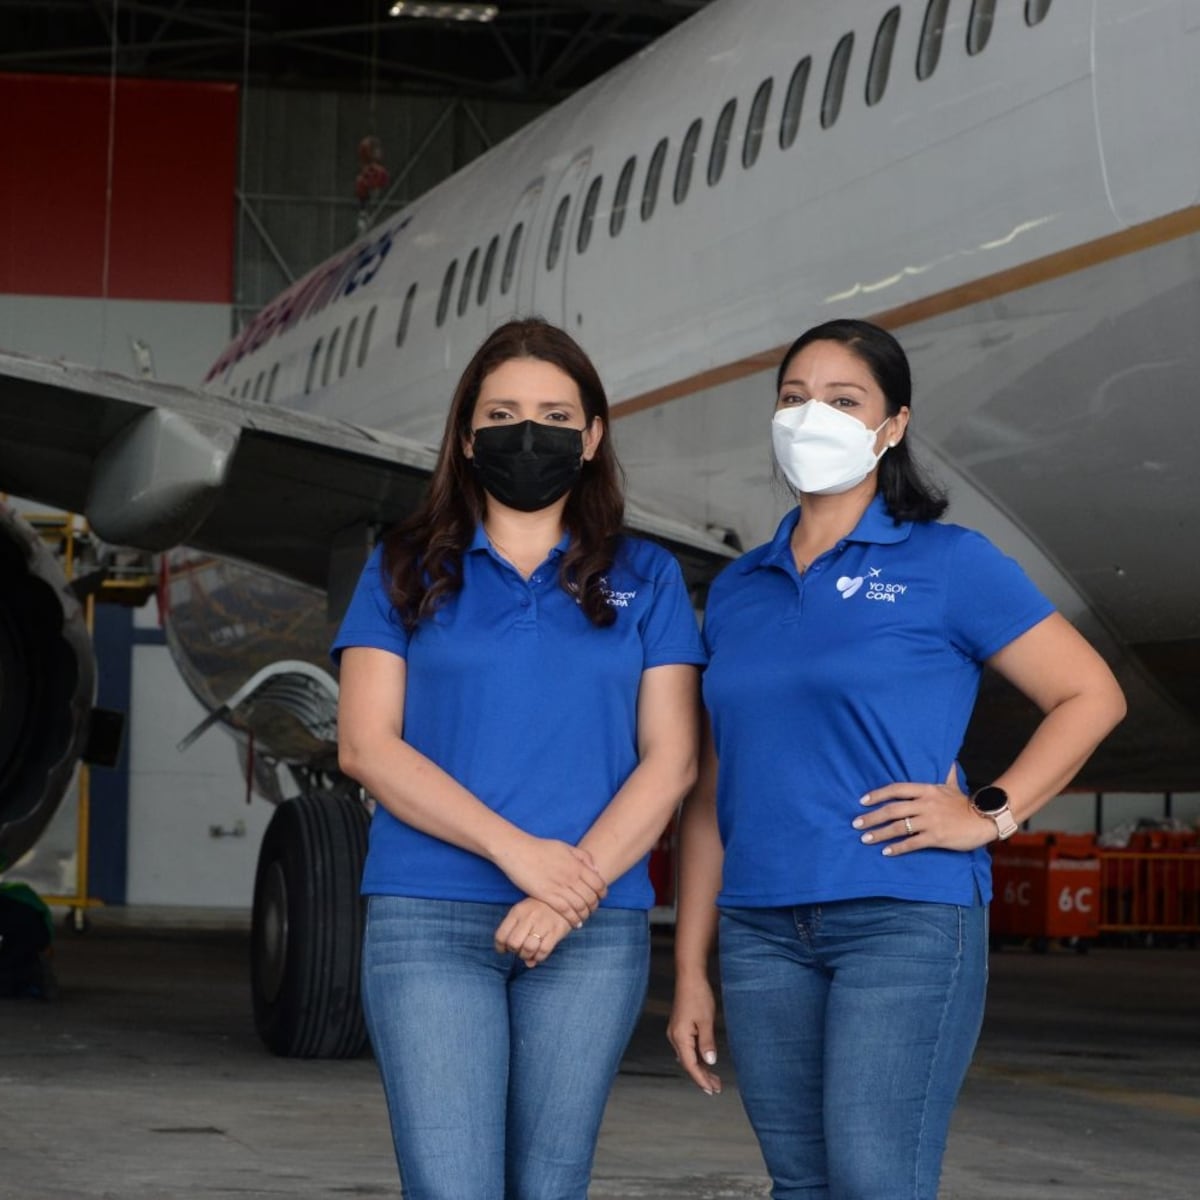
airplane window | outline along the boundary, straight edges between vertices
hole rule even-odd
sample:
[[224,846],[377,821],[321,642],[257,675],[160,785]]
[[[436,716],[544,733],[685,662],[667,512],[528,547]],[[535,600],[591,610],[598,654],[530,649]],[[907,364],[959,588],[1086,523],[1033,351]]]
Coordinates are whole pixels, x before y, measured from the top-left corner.
[[761,147],[772,88],[772,80],[768,78],[760,84],[753,99],[748,120],[742,154],[743,167],[748,169],[756,162]]
[[265,374],[265,370],[260,370],[255,380],[254,385],[252,398],[256,401],[260,400]]
[[322,370],[322,386],[327,386],[330,381],[332,365],[336,355],[342,328],[338,326],[333,332],[327,347],[324,364]]
[[264,399],[264,403],[270,403],[273,399],[280,364],[277,361],[273,366],[269,376]]
[[320,357],[322,346],[322,339],[318,338],[312,349],[308,366],[304,390],[304,394],[309,394],[313,387],[316,375],[316,370]]
[[396,341],[396,347],[401,346],[406,338],[417,287],[415,281],[409,288],[406,294],[397,328]]
[[996,0],[973,0],[967,33],[967,49],[969,54],[976,55],[984,49],[990,37],[994,20]]
[[[365,365],[371,340],[377,310],[377,306],[373,305],[369,311],[362,332],[357,359],[357,367],[361,369]],[[268,399],[270,394],[270,389],[268,389]]]
[[642,221],[649,220],[655,208],[662,172],[669,146],[669,139],[664,138],[659,141],[654,150],[648,166],[641,202],[640,213]]
[[791,77],[785,98],[780,127],[779,140],[781,149],[789,149],[795,140],[799,125],[807,83],[811,67],[811,58],[806,56],[797,65]]
[[894,6],[882,19],[877,31],[868,72],[866,99],[868,106],[876,105],[882,97],[887,85],[900,15],[900,6]]
[[839,116],[854,38],[853,33],[846,33],[838,43],[831,60],[822,101],[821,114],[821,127],[827,129],[834,124]]
[[561,250],[564,230],[570,205],[570,195],[561,198],[555,213],[547,248],[546,267],[548,271],[553,270],[557,263]]
[[697,118],[689,127],[684,137],[679,156],[673,190],[673,198],[676,205],[681,204],[687,196],[690,185],[696,150],[702,130],[702,119]]
[[468,308],[475,270],[479,255],[479,250],[477,246],[472,250],[465,266],[457,304],[457,313],[459,317],[463,316]]
[[492,273],[499,244],[499,236],[495,234],[489,243],[485,254],[480,276],[476,300],[479,305],[484,305],[488,292]]
[[1051,0],[1026,0],[1025,19],[1028,26],[1035,26],[1045,19],[1050,7]]
[[523,231],[523,223],[519,223],[512,232],[507,249],[501,277],[500,289],[502,294],[507,294],[512,284]]
[[436,326],[441,327],[444,323],[448,310],[457,270],[457,258],[450,263],[445,273],[436,311]]
[[338,369],[338,377],[343,377],[346,373],[350,362],[352,349],[358,324],[358,316],[356,315],[350,321],[343,346]]
[[628,198],[636,165],[636,156],[631,156],[624,165],[617,182],[609,224],[610,236],[616,237],[623,228]]
[[737,102],[735,97],[726,103],[720,113],[714,132],[707,172],[707,183],[712,186],[716,184],[722,176],[726,159],[731,130],[736,111]]
[[949,0],[929,0],[923,23],[916,68],[917,78],[923,82],[931,76],[938,63],[945,26]]
[[598,175],[590,185],[585,199],[581,215],[576,244],[577,251],[580,255],[586,250],[590,240],[603,177]]

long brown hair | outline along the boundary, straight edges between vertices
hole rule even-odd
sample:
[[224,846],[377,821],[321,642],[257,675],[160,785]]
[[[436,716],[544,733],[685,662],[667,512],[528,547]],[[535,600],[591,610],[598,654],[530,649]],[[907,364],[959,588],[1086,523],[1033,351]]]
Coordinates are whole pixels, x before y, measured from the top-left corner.
[[599,417],[606,430],[593,457],[583,463],[581,473],[569,494],[562,518],[571,540],[560,564],[559,584],[577,597],[587,618],[599,627],[612,624],[617,614],[602,591],[602,579],[612,566],[624,514],[622,475],[608,436],[608,401],[596,368],[569,334],[539,318],[527,318],[502,324],[480,345],[458,382],[447,419],[437,463],[422,505],[413,516],[393,529],[384,540],[384,569],[390,583],[390,599],[410,631],[462,587],[462,557],[485,513],[486,494],[463,447],[471,438],[474,409],[484,378],[503,363],[516,359],[537,359],[558,367],[578,385],[587,424]]

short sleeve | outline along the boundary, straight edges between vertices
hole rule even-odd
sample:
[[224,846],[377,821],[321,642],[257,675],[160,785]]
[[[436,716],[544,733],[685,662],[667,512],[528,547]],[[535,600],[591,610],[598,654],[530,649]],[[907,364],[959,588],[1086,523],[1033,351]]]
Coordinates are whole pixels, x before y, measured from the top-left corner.
[[1055,611],[1053,606],[1033,583],[1015,560],[1005,555],[983,536],[965,529],[950,554],[946,621],[951,642],[960,652],[977,661],[984,661]]
[[702,644],[706,654],[710,659],[713,653],[715,637],[715,625],[711,596],[706,606],[702,623]]
[[704,665],[707,659],[700,636],[699,627],[679,564],[669,553],[660,550],[661,558],[655,565],[653,602],[642,625],[643,669],[670,664],[685,664]]
[[369,557],[364,567],[331,649],[331,656],[336,664],[340,664],[341,651],[349,647],[368,647],[386,650],[403,657],[407,656],[409,635],[388,597],[383,573],[382,558],[382,545],[378,545]]

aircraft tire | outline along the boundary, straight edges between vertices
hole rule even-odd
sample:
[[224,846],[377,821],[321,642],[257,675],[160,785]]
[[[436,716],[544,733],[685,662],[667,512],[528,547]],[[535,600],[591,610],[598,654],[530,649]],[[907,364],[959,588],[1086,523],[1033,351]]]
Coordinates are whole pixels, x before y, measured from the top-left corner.
[[367,1043],[359,983],[364,910],[358,889],[366,847],[368,814],[355,798],[321,790],[278,805],[264,833],[256,874],[253,909],[251,974],[255,1024],[260,1037],[273,1053],[284,1057],[347,1058],[361,1055]]

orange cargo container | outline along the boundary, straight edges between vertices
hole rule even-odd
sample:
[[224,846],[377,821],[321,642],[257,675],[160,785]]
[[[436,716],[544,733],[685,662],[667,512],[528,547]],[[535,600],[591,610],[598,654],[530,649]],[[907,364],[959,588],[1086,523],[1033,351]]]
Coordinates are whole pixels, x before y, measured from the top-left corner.
[[1078,939],[1085,943],[1096,937],[1099,929],[1101,863],[1093,836],[1057,833],[1018,834],[992,848],[993,892],[990,933],[993,940],[1031,938],[1042,945],[1050,939]]

